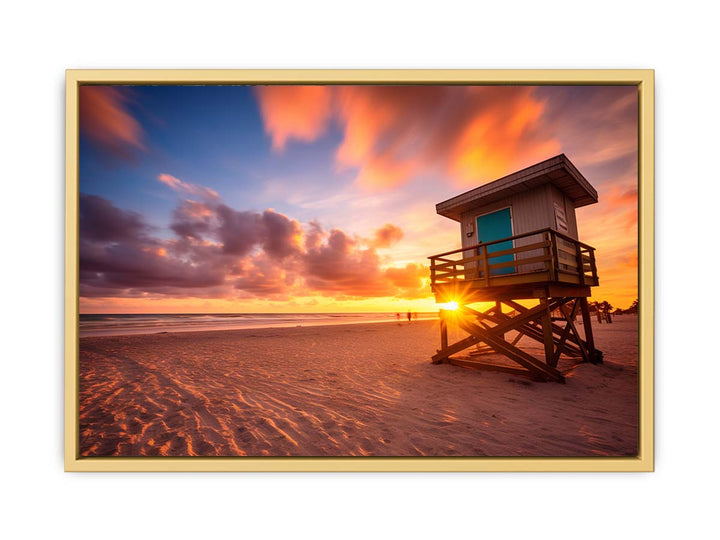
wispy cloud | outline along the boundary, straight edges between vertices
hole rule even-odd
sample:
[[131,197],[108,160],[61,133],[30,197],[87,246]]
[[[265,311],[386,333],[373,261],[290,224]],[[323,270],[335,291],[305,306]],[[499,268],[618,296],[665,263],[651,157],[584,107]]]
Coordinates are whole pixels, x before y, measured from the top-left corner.
[[157,179],[162,183],[166,185],[175,191],[184,194],[200,198],[204,200],[215,200],[219,199],[219,194],[213,189],[203,186],[183,181],[172,175],[164,173],[158,175]]
[[107,154],[123,159],[131,157],[133,152],[139,150],[146,151],[144,140],[145,134],[141,125],[129,110],[128,106],[131,99],[129,92],[122,87],[114,86],[81,86],[79,93],[79,110],[80,130],[89,142]]
[[[348,87],[325,87],[321,92],[312,86],[303,94],[303,87],[262,87],[258,92],[265,128],[272,136],[274,147],[283,147],[288,140],[312,141],[325,132],[328,124],[334,121],[342,128],[343,136],[335,156],[338,166],[357,168],[356,182],[370,189],[386,189],[403,183],[422,173],[433,171],[439,176],[453,179],[459,183],[481,183],[559,152],[559,142],[541,131],[538,122],[545,108],[545,101],[535,96],[533,87],[506,87],[392,86]],[[314,93],[318,96],[317,102],[313,102]]]

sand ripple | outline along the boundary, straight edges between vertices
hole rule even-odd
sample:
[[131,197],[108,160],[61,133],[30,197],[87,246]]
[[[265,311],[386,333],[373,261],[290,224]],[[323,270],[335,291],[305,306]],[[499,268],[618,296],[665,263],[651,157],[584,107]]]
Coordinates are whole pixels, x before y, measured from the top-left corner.
[[637,364],[637,318],[625,316],[596,329],[598,346],[605,351],[606,363],[601,366],[560,364],[569,370],[567,384],[531,383],[506,374],[478,372],[447,365],[433,366],[428,362],[438,345],[438,334],[433,322],[211,332],[91,338],[81,339],[80,370],[80,447],[82,456],[286,456],[410,456],[415,455],[520,456],[636,455],[638,437]]

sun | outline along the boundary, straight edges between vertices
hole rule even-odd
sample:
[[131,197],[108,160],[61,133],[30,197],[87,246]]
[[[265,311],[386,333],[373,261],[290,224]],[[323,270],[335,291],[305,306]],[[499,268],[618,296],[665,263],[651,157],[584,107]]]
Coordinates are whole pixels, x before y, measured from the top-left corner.
[[459,306],[457,302],[453,301],[449,301],[451,302],[441,303],[437,304],[441,310],[442,309],[452,311],[453,311],[457,310]]

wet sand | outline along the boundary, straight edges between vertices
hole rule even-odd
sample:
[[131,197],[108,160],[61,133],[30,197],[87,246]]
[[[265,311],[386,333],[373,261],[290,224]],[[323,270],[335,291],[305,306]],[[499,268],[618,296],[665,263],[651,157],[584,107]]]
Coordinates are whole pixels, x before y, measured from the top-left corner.
[[[484,372],[448,365],[430,365],[430,358],[439,345],[439,332],[435,321],[182,333],[82,338],[80,342],[80,450],[82,456],[419,456],[621,456],[638,454],[638,337],[636,316],[615,317],[613,324],[593,325],[597,346],[605,353],[605,364],[593,365],[562,359],[559,366],[566,373],[567,384],[539,383],[506,373]],[[542,356],[541,348],[522,338],[531,353]]]

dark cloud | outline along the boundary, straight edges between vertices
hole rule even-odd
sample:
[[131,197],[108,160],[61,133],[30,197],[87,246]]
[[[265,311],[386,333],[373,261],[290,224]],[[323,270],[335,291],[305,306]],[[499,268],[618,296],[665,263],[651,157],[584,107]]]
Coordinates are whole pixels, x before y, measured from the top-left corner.
[[212,219],[215,215],[214,211],[206,204],[190,200],[186,200],[173,211],[173,220],[170,226],[173,231],[181,238],[191,238],[199,240],[204,236],[211,232],[212,224]]
[[102,197],[80,194],[80,239],[79,248],[81,285],[99,288],[120,290],[137,289],[159,291],[190,288],[204,288],[221,285],[224,280],[225,266],[218,256],[219,250],[215,247],[209,254],[207,246],[198,246],[204,253],[182,253],[178,243],[166,242],[148,236],[151,229],[139,214],[120,209]]
[[352,298],[397,296],[413,298],[428,294],[422,278],[428,270],[418,265],[385,269],[375,247],[386,246],[402,237],[399,227],[388,224],[377,231],[370,241],[354,237],[338,229],[327,232],[318,222],[312,222],[305,229],[295,220],[270,209],[263,212],[239,211],[226,205],[184,201],[175,209],[170,227],[177,237],[170,239],[161,239],[152,235],[152,230],[139,214],[118,208],[102,197],[82,194],[80,206],[80,273],[81,295],[134,297],[146,294],[205,297],[237,296],[278,299],[319,294]]
[[323,241],[307,251],[303,258],[306,282],[311,289],[323,292],[339,292],[349,296],[385,296],[387,292],[386,287],[382,284],[382,290],[378,290],[379,265],[380,261],[376,252],[371,249],[362,249],[358,247],[357,241],[347,235],[342,230],[333,229]]
[[[345,298],[380,297],[391,297],[416,298],[429,295],[430,292],[424,284],[423,277],[427,277],[428,269],[419,265],[409,264],[403,268],[394,268],[382,269],[380,258],[374,247],[363,248],[359,241],[336,229],[325,235],[319,225],[315,224],[311,233],[313,241],[303,257],[305,278],[308,288],[326,295],[341,295]],[[390,225],[393,232],[390,236],[397,236],[398,227]]]
[[95,195],[89,195],[80,193],[79,208],[80,239],[87,241],[102,241],[117,242],[138,239],[150,231],[150,227],[144,222],[142,216],[135,212],[128,212],[120,210],[107,200]]
[[263,249],[270,256],[277,259],[283,259],[299,252],[299,243],[302,233],[302,228],[298,222],[287,217],[272,210],[265,210],[262,215],[262,220],[263,230],[261,234],[263,238]]
[[249,254],[256,244],[261,241],[261,215],[254,212],[242,211],[237,211],[223,204],[216,206],[216,211],[219,219],[220,225],[217,232],[220,240],[223,245],[223,251],[228,254],[242,256]]

